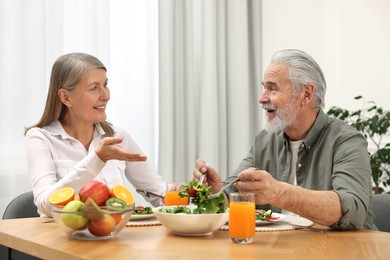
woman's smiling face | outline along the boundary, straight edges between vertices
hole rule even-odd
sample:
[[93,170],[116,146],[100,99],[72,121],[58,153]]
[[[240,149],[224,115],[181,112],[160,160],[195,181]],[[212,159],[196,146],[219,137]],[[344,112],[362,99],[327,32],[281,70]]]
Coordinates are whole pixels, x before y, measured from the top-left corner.
[[110,99],[110,92],[107,86],[108,81],[105,69],[91,69],[85,74],[72,92],[68,92],[68,115],[70,120],[82,123],[95,124],[93,123],[102,122],[106,120],[106,114],[105,112],[107,103]]

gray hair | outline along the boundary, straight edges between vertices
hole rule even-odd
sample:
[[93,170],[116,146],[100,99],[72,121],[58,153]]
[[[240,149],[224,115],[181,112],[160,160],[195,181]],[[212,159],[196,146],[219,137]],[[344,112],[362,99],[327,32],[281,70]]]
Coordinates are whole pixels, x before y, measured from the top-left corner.
[[[30,129],[34,127],[44,127],[56,120],[62,120],[65,115],[67,108],[60,100],[58,96],[58,90],[62,88],[69,91],[73,91],[82,78],[89,70],[94,68],[107,70],[103,63],[100,60],[93,56],[85,53],[69,53],[58,58],[53,65],[51,73],[50,82],[45,108],[42,116],[38,123],[37,123],[32,126],[25,128],[25,133]],[[109,137],[114,133],[112,128],[108,122],[101,122],[100,124]]]
[[76,85],[80,82],[82,78],[90,69],[95,68],[103,69],[107,72],[106,68],[100,60],[93,56],[85,53],[70,53],[62,56],[57,59],[54,64],[52,70],[51,78],[50,87],[56,90],[63,88],[69,91],[73,91]]
[[292,84],[293,90],[295,93],[301,89],[303,85],[310,83],[314,84],[315,92],[314,107],[324,109],[325,105],[326,82],[322,71],[320,67],[317,63],[311,56],[304,52],[299,50],[293,49],[287,49],[276,52],[271,59],[271,63],[280,63],[284,64],[288,66],[289,74],[289,78]]

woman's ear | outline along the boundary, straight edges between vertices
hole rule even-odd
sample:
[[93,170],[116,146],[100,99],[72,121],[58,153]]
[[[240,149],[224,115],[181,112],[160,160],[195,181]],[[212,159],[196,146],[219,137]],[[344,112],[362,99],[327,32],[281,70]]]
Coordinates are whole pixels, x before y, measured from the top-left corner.
[[64,90],[66,89],[61,88],[59,89],[57,94],[60,100],[65,106],[70,107],[71,107],[70,97],[68,91]]

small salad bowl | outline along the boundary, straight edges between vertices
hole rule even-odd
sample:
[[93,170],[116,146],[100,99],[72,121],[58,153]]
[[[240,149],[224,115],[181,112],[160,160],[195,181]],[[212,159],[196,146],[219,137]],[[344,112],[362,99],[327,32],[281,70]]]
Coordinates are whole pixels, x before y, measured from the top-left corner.
[[169,211],[173,212],[175,208],[177,209],[178,207],[193,212],[193,209],[197,207],[194,205],[187,206],[165,206],[154,208],[153,210],[156,217],[162,224],[164,226],[174,234],[180,236],[207,236],[213,234],[213,232],[217,230],[227,223],[229,217],[228,210],[223,213],[205,214],[207,213],[198,214],[188,213],[190,214],[182,213],[168,213]]

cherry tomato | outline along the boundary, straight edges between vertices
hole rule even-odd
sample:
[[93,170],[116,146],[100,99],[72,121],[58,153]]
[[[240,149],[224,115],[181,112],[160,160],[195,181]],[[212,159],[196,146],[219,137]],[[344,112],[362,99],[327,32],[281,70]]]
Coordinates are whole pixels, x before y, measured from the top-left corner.
[[279,219],[279,217],[267,217],[266,220],[275,221]]
[[190,197],[195,197],[197,194],[197,190],[193,189],[195,188],[192,188],[188,189],[187,193],[188,193]]

